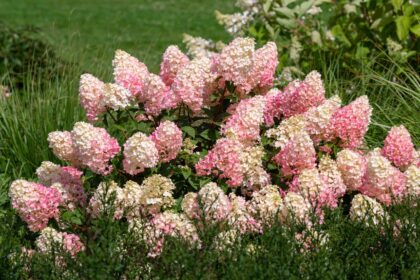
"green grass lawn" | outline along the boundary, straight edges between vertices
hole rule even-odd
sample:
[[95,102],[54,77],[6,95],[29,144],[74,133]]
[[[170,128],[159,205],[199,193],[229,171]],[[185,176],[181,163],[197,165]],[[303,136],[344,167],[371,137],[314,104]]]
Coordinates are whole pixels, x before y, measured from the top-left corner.
[[218,0],[86,0],[36,0],[15,0],[11,1],[0,1],[0,19],[11,25],[31,24],[42,28],[49,41],[56,46],[60,54],[69,59],[76,59],[86,71],[94,72],[97,68],[110,74],[111,69],[110,65],[115,49],[123,49],[135,56],[147,64],[152,71],[157,71],[162,53],[169,44],[176,44],[182,47],[182,33],[188,33],[218,39],[228,39],[228,35],[220,25],[216,22],[213,11],[217,8],[225,11],[233,11],[234,1]]

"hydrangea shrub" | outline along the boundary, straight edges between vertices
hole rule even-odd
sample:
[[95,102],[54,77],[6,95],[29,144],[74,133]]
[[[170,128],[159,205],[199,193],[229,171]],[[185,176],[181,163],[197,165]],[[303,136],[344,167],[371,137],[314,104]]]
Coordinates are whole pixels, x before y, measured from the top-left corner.
[[[407,131],[403,126],[391,128],[383,147],[369,151],[364,143],[372,112],[368,98],[363,96],[346,105],[336,96],[327,98],[320,74],[314,71],[282,88],[272,87],[278,62],[276,45],[271,42],[256,50],[254,40],[249,38],[237,38],[213,56],[190,59],[175,46],[171,46],[165,51],[159,74],[149,73],[147,66],[123,51],[117,50],[113,61],[114,81],[108,84],[89,74],[82,74],[80,82],[80,101],[89,122],[78,121],[71,131],[52,131],[48,138],[50,148],[64,166],[44,161],[35,173],[39,179],[32,183],[21,179],[12,182],[9,192],[13,207],[32,232],[41,232],[35,243],[40,253],[48,253],[54,243],[73,257],[87,248],[87,240],[92,243],[92,221],[110,213],[115,223],[125,223],[130,232],[146,243],[150,258],[162,253],[167,238],[181,239],[191,246],[206,248],[199,236],[210,227],[220,231],[212,246],[218,249],[244,234],[257,235],[278,222],[286,226],[299,223],[306,232],[323,221],[326,208],[336,208],[346,196],[352,198],[349,218],[363,221],[368,216],[378,224],[386,215],[386,206],[399,203],[409,196],[418,196],[420,187],[420,158]],[[74,213],[83,213],[79,219],[69,219]]]

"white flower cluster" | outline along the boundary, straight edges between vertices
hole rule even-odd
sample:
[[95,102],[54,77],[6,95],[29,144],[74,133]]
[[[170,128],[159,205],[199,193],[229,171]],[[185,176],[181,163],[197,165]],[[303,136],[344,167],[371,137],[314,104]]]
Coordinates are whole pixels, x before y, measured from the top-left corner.
[[103,97],[101,101],[104,107],[110,108],[114,110],[118,110],[123,109],[129,106],[133,100],[133,96],[130,91],[123,87],[123,86],[116,84],[109,83],[104,85]]
[[124,145],[124,159],[123,161],[124,169],[128,174],[134,175],[144,171],[145,168],[151,168],[157,165],[159,158],[159,154],[157,149],[154,143],[148,136],[141,132],[137,132],[132,136],[128,139]]
[[274,139],[274,147],[283,149],[287,143],[296,135],[300,133],[305,130],[306,122],[304,116],[300,115],[296,115],[282,121],[281,124],[274,128],[270,129],[266,132],[266,136]]
[[282,203],[282,199],[277,186],[271,185],[267,185],[257,192],[254,192],[252,198],[248,204],[248,209],[251,214],[258,219],[261,220],[264,225],[272,225],[276,221],[278,216],[280,212],[280,207]]
[[363,222],[368,226],[372,221],[376,226],[383,221],[386,216],[386,214],[380,203],[374,199],[367,196],[361,194],[357,194],[353,199],[350,211],[350,217],[351,219]]

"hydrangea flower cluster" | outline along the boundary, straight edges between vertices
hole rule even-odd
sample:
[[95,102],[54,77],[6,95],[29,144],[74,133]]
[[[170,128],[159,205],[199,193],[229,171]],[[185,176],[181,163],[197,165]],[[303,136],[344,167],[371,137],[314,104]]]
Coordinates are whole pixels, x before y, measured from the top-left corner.
[[227,46],[222,50],[218,59],[218,68],[224,80],[233,82],[239,94],[243,95],[247,94],[253,89],[257,87],[263,88],[267,86],[272,86],[273,80],[273,75],[276,69],[278,63],[277,58],[277,46],[271,41],[261,48],[255,51],[255,43],[253,39],[247,38],[236,38]]
[[383,221],[386,217],[386,214],[381,204],[374,199],[364,195],[358,194],[353,198],[351,207],[350,211],[350,215],[351,219],[357,220],[361,222],[365,222],[367,226],[371,221],[376,225]]
[[299,114],[305,113],[309,108],[321,105],[324,101],[325,97],[324,96],[325,92],[321,78],[320,73],[313,71],[307,75],[303,81],[296,80],[291,83],[285,88],[283,93],[279,97],[279,102],[281,113],[287,118]]
[[190,193],[186,195],[184,200],[182,203],[182,208],[186,215],[191,219],[200,219],[204,218],[208,222],[213,223],[222,221],[226,219],[232,209],[231,203],[227,195],[223,191],[217,184],[212,182],[213,183],[209,183],[202,187],[198,193]]
[[98,217],[106,211],[110,212],[114,211],[114,219],[121,219],[123,215],[124,211],[124,190],[120,188],[116,182],[112,181],[106,182],[105,181],[100,183],[94,192],[89,202],[89,211],[94,218]]
[[378,148],[367,155],[367,168],[363,185],[360,189],[361,192],[371,197],[373,197],[384,203],[389,205],[391,201],[399,198],[404,195],[405,190],[406,178],[403,173],[391,164],[391,162],[381,155]]
[[181,52],[177,46],[172,45],[167,48],[163,55],[162,61],[160,69],[160,76],[165,84],[168,86],[171,86],[173,82],[179,71],[183,68],[188,64],[190,60],[186,55]]
[[79,170],[70,166],[63,167],[48,161],[43,161],[41,166],[37,168],[36,173],[41,184],[54,188],[60,191],[62,199],[62,203],[71,210],[73,210],[78,206],[85,206],[87,198],[83,188],[82,175],[84,174]]
[[145,168],[151,168],[157,165],[159,158],[159,153],[154,143],[148,136],[141,132],[138,132],[132,136],[128,139],[124,145],[124,162],[123,160],[124,169],[128,174],[135,175],[144,171]]
[[114,69],[113,75],[116,83],[122,86],[127,89],[135,96],[139,95],[142,91],[146,80],[148,76],[149,72],[146,65],[139,61],[134,57],[127,53],[121,50],[117,50],[114,58],[112,62]]
[[170,121],[164,121],[157,127],[153,133],[149,136],[141,132],[137,132],[125,142],[123,155],[124,155],[123,165],[126,172],[131,175],[135,175],[143,172],[147,168],[155,167],[160,162],[168,162],[176,158],[181,149],[183,141],[182,138],[182,133],[176,124]]
[[40,236],[39,235],[35,242],[38,251],[42,253],[47,254],[54,252],[58,253],[58,252],[62,250],[68,253],[73,257],[74,257],[81,251],[85,250],[84,244],[81,242],[80,237],[74,234],[63,232],[57,232],[54,228],[48,227],[42,230]]
[[67,161],[73,165],[82,167],[86,167],[99,174],[106,175],[112,171],[112,167],[109,162],[116,154],[120,152],[120,147],[116,139],[112,138],[104,128],[95,127],[89,123],[81,122],[77,122],[70,133],[65,131],[63,132],[54,132],[50,133],[48,139],[50,146],[57,157],[63,161]]
[[168,162],[176,158],[181,149],[183,142],[182,135],[181,131],[176,124],[170,121],[163,121],[150,136],[151,139],[154,143],[158,151],[160,160],[162,162]]
[[159,213],[153,217],[150,221],[146,222],[139,220],[134,220],[130,221],[130,230],[135,234],[142,238],[149,248],[148,256],[153,258],[157,256],[162,252],[166,236],[169,237],[177,238],[189,243],[192,246],[199,246],[200,244],[197,231],[193,223],[183,214],[166,211],[167,212]]
[[413,161],[415,157],[415,151],[414,146],[412,142],[410,134],[404,126],[392,127],[384,141],[384,146],[381,151],[384,156],[393,163],[396,167],[401,168],[407,168]]
[[305,169],[314,168],[316,164],[316,152],[314,147],[313,142],[310,137],[306,132],[302,132],[295,135],[285,146],[273,159],[281,168],[284,175],[287,176],[298,174]]
[[277,186],[273,185],[269,185],[264,187],[260,190],[253,193],[252,198],[247,205],[248,209],[252,216],[259,220],[262,224],[267,226],[272,225],[275,223],[280,212],[280,207],[282,204],[282,198],[279,191]]
[[263,96],[256,96],[249,99],[242,100],[236,107],[233,113],[227,120],[223,127],[221,133],[229,137],[234,138],[245,144],[252,143],[259,139],[260,131],[260,126],[263,122],[264,111],[265,105],[265,100]]
[[243,181],[243,175],[241,165],[240,155],[242,147],[242,144],[238,141],[234,139],[226,138],[220,138],[215,144],[211,151],[195,165],[197,175],[208,175],[212,174],[217,175],[221,178],[228,178],[227,184],[231,186],[240,186]]
[[372,109],[369,103],[367,96],[363,96],[358,98],[352,102],[348,105],[341,108],[335,112],[331,118],[330,123],[330,132],[332,136],[339,138],[341,142],[341,146],[347,148],[358,148],[362,143],[365,135],[367,131],[370,120]]
[[10,185],[9,194],[13,207],[17,212],[23,221],[27,223],[30,230],[34,232],[42,230],[47,226],[49,219],[53,218],[58,220],[59,216],[59,210],[58,208],[62,200],[61,194],[57,189],[44,186],[43,185],[23,180],[16,180]]

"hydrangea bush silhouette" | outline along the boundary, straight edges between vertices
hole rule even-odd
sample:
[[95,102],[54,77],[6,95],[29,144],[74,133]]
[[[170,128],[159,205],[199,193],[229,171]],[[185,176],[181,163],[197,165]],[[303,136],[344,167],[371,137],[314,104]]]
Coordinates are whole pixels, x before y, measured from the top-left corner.
[[[150,73],[145,65],[124,51],[117,50],[113,61],[114,81],[107,84],[90,74],[82,74],[80,82],[80,101],[89,122],[77,122],[71,131],[52,131],[48,138],[50,148],[65,167],[46,161],[37,170],[38,182],[30,182],[20,179],[12,182],[9,193],[13,207],[32,232],[40,232],[36,242],[37,251],[45,255],[54,243],[74,257],[98,237],[91,232],[92,221],[111,209],[115,223],[126,223],[129,231],[145,242],[150,257],[156,257],[162,252],[167,238],[179,239],[194,247],[208,248],[199,237],[211,225],[220,231],[214,243],[219,249],[243,234],[259,235],[275,223],[303,225],[302,234],[323,221],[326,208],[337,208],[344,196],[354,197],[350,205],[349,217],[361,221],[367,217],[379,223],[387,217],[386,206],[399,203],[408,197],[420,195],[420,158],[404,126],[391,128],[383,147],[369,151],[364,143],[372,112],[368,98],[363,96],[344,106],[337,96],[326,98],[321,75],[313,70],[302,80],[295,80],[282,89],[272,87],[278,62],[276,45],[270,42],[258,50],[251,38],[237,38],[213,56],[190,59],[175,46],[171,46],[164,52],[160,75]],[[75,210],[84,216],[75,223],[62,218]]]

